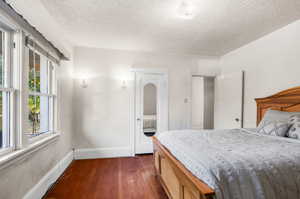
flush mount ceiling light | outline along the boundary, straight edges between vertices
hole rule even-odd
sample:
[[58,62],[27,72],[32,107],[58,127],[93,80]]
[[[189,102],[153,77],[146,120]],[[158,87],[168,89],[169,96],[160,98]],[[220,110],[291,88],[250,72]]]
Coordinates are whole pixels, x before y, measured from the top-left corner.
[[178,11],[178,15],[180,18],[191,19],[194,17],[194,8],[192,4],[190,3],[192,2],[190,2],[186,0],[187,1],[182,1],[178,8],[177,13]]

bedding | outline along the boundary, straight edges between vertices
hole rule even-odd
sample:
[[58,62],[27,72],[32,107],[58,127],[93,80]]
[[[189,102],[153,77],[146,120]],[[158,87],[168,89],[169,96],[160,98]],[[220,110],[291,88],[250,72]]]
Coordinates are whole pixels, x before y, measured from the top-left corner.
[[285,121],[287,122],[289,118],[293,113],[289,112],[287,112],[275,110],[268,109],[265,114],[261,122],[268,121]]
[[295,139],[272,136],[260,134],[252,130],[240,129],[234,129],[230,130],[208,130],[198,131],[194,130],[172,131],[161,133],[157,138],[170,152],[174,156],[193,174],[215,190],[217,199],[296,199],[300,198],[300,141]]
[[275,136],[286,137],[290,126],[288,122],[276,121],[270,121],[264,120],[266,121],[262,121],[257,130],[258,133]]
[[289,122],[290,127],[288,132],[287,135],[289,138],[300,139],[300,114],[296,114],[291,116],[290,115]]
[[276,110],[268,109],[265,114],[263,118],[260,123],[259,122],[258,129],[262,125],[267,122],[281,121],[282,122],[288,122],[291,116],[296,115],[300,115],[300,112],[292,112],[280,111]]

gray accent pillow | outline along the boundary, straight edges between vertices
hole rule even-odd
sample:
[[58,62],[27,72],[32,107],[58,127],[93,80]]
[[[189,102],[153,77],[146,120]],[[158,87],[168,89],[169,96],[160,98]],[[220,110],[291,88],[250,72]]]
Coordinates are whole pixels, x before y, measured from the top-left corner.
[[290,116],[296,114],[294,113],[281,111],[268,109],[265,114],[262,120],[263,121],[288,121]]
[[289,123],[285,121],[262,121],[259,125],[258,129],[257,127],[257,132],[262,134],[275,136],[286,137],[287,133],[289,129]]
[[290,127],[287,135],[289,138],[300,139],[300,114],[293,114],[295,115],[291,115],[289,119],[289,123]]

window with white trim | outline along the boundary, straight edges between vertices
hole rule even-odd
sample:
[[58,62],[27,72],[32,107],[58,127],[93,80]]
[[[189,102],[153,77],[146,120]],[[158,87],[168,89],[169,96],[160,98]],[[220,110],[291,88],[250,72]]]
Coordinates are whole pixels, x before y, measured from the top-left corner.
[[54,112],[55,90],[55,70],[54,63],[45,56],[41,54],[37,51],[27,47],[28,51],[28,108],[28,114],[27,127],[26,132],[29,137],[35,137],[47,133],[54,132]]
[[12,49],[12,33],[8,30],[7,30],[2,27],[0,29],[0,153],[4,152],[12,148],[14,143],[13,142],[13,134],[11,129],[12,125],[12,120],[13,116],[12,109],[14,88],[12,79],[12,67],[11,63],[12,63],[11,59]]
[[[8,163],[12,158],[25,154],[30,153],[32,148],[36,148],[58,138],[57,129],[57,113],[56,70],[63,55],[57,49],[29,24],[21,17],[15,14],[13,9],[2,2],[0,7],[0,11],[4,9],[6,14],[0,13],[0,154],[1,158],[0,165]],[[12,153],[21,149],[21,153]],[[4,156],[9,153],[11,155]]]

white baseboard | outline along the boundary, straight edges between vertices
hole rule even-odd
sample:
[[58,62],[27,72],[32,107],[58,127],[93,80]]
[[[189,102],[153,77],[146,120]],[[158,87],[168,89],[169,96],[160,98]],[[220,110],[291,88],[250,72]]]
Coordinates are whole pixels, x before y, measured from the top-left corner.
[[127,157],[134,156],[130,147],[117,147],[115,148],[102,148],[80,149],[75,149],[74,154],[73,151],[70,152],[60,161],[41,179],[23,198],[24,199],[41,199],[54,182],[58,179],[73,160],[74,158],[77,159],[91,159],[102,158],[123,157]]
[[77,159],[91,159],[104,158],[123,157],[127,157],[134,156],[130,147],[115,147],[113,148],[89,148],[79,149],[75,149],[74,154],[74,158]]
[[34,187],[22,198],[25,199],[41,199],[50,187],[62,174],[65,170],[70,164],[73,160],[73,151],[71,151],[50,170]]

